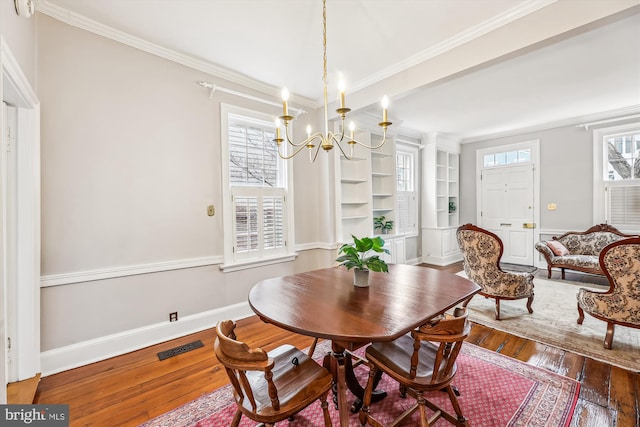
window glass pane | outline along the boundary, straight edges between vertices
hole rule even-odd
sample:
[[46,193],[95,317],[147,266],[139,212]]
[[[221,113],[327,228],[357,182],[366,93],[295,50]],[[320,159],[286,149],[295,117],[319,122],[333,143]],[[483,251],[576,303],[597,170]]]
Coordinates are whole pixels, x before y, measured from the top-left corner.
[[279,166],[277,151],[277,146],[273,140],[275,136],[273,125],[263,124],[259,125],[232,115],[229,119],[229,160],[230,180],[231,184],[274,187],[280,186],[279,179],[281,175],[278,170]]
[[531,152],[530,148],[525,150],[519,150],[518,153],[518,163],[526,163],[531,161]]
[[523,149],[521,150],[516,150],[512,151],[489,154],[485,154],[483,157],[483,166],[485,167],[500,166],[512,164],[517,164],[531,162],[531,149]]
[[411,191],[413,188],[413,157],[411,154],[403,153],[398,153],[396,157],[396,171],[397,191]]
[[634,149],[634,145],[637,146],[640,139],[640,134],[634,132],[629,134],[615,137],[610,136],[603,139],[606,145],[607,159],[608,161],[606,170],[604,172],[605,180],[611,180],[615,181],[635,179],[640,179],[640,149]]

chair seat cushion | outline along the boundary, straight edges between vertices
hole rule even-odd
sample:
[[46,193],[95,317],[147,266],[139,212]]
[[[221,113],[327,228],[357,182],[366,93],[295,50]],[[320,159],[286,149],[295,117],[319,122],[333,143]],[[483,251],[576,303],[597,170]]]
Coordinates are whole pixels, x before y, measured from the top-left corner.
[[586,311],[591,314],[617,322],[640,326],[640,298],[635,299],[627,295],[620,293],[607,294],[609,293],[594,292],[583,288],[578,291],[577,298],[578,304]]
[[[415,379],[411,379],[410,373],[411,357],[413,352],[414,338],[409,334],[407,334],[391,342],[380,342],[371,344],[366,351],[366,356],[368,360],[382,369],[399,382],[405,384],[410,383],[414,389],[428,390],[433,387],[432,381],[434,361],[437,349],[435,345],[429,342],[422,342],[419,354],[419,361]],[[454,376],[456,372],[455,365],[452,371],[445,379],[442,373],[436,378],[436,382],[440,383]]]
[[591,269],[601,271],[599,264],[599,257],[591,255],[567,255],[563,256],[558,256],[553,258],[554,264],[561,264]]

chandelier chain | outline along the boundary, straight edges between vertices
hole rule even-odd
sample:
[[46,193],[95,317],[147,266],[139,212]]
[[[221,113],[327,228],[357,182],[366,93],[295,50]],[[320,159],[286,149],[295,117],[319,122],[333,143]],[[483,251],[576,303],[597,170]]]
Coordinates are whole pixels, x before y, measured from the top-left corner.
[[323,0],[323,81],[326,86],[327,82],[327,49],[326,44],[327,46],[326,27],[326,0]]

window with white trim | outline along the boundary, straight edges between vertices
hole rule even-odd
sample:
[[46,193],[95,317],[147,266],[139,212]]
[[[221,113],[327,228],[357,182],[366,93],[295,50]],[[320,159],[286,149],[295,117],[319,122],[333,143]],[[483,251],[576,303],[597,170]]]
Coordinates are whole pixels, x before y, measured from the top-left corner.
[[396,151],[396,180],[397,184],[396,199],[395,228],[398,233],[418,233],[418,207],[417,178],[417,163],[418,153],[417,149],[411,146],[398,143]]
[[614,226],[623,229],[637,229],[640,224],[640,127],[616,134],[605,134],[602,141],[604,165],[603,170],[606,210],[606,222]]
[[277,146],[273,140],[275,136],[275,125],[266,115],[230,106],[226,106],[222,109],[223,169],[223,193],[231,200],[230,207],[225,210],[225,264],[231,264],[265,260],[289,254],[287,243],[289,227],[288,221],[289,209],[287,197],[288,185],[286,163],[277,155]]

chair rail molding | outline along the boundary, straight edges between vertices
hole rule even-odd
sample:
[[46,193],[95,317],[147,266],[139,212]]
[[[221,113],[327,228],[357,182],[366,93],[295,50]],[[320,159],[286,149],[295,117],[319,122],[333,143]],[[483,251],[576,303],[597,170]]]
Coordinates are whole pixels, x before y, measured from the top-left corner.
[[42,276],[40,282],[41,287],[57,286],[106,279],[174,270],[198,267],[221,264],[224,259],[220,256],[207,257],[168,261],[153,263],[108,268],[77,272],[57,274]]

